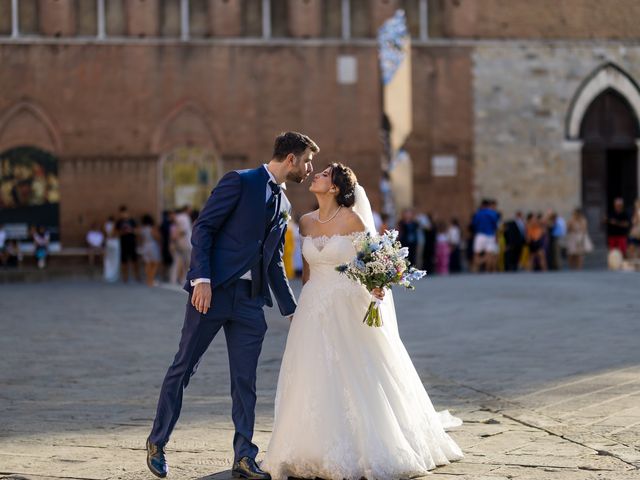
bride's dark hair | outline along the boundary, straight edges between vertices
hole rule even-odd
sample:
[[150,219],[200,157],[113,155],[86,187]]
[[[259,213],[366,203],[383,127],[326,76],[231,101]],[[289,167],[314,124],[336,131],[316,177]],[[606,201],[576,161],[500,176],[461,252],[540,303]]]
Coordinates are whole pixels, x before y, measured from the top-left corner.
[[339,192],[336,198],[338,205],[346,207],[352,207],[355,202],[355,189],[357,182],[357,177],[351,168],[346,166],[341,163],[332,163],[328,165],[331,169],[331,179],[333,184],[338,188]]

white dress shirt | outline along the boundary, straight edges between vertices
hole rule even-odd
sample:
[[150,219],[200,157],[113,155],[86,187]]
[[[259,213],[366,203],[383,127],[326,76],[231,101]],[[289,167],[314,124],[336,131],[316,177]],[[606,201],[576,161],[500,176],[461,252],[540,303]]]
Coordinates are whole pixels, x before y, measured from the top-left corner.
[[[190,281],[191,286],[194,286],[199,283],[210,283],[210,278],[198,278]],[[270,186],[268,181],[266,185],[265,204],[273,194]],[[267,172],[270,178],[273,183],[277,183],[275,178],[268,168],[267,164],[263,164],[263,166]],[[242,275],[239,279],[248,280],[252,280],[250,269]],[[284,182],[279,185],[284,190],[286,190],[286,185]]]

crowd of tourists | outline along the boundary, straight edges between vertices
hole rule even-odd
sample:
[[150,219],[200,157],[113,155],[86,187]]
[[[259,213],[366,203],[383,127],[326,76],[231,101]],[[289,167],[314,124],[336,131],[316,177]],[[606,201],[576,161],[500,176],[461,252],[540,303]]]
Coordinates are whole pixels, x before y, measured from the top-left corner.
[[[400,242],[409,249],[409,262],[431,274],[443,275],[464,272],[514,272],[519,270],[540,271],[583,268],[584,258],[595,250],[586,216],[580,208],[575,208],[568,220],[552,209],[544,212],[517,212],[509,218],[504,218],[495,200],[484,199],[463,229],[458,218],[445,219],[429,213],[419,213],[412,209],[405,209],[395,223]],[[189,206],[163,211],[159,222],[150,214],[133,217],[124,204],[115,215],[108,217],[104,223],[94,222],[85,235],[90,265],[102,264],[105,280],[110,282],[135,280],[153,286],[163,282],[179,285],[185,283],[191,254],[191,230],[198,213]],[[609,265],[620,264],[626,260],[640,262],[640,199],[628,210],[622,198],[615,198],[610,212],[602,221],[609,252]],[[296,222],[291,218],[286,234],[283,258],[288,277],[293,278],[302,273],[301,243]],[[46,268],[49,251],[50,235],[45,227],[38,225],[30,228],[29,234],[38,268]],[[20,265],[23,254],[16,240],[8,238],[4,227],[0,224],[0,266],[9,267]],[[374,212],[376,225],[381,233],[391,225],[387,217]]]
[[198,213],[187,206],[173,210],[167,210],[162,213],[162,217],[158,223],[151,214],[144,214],[138,218],[131,215],[127,206],[120,207],[117,215],[109,216],[103,224],[95,222],[85,236],[89,252],[89,263],[93,264],[102,261],[105,281],[113,282],[120,281],[127,282],[132,278],[139,282],[143,281],[150,286],[157,285],[161,282],[169,282],[177,285],[185,282],[190,260],[192,225]]

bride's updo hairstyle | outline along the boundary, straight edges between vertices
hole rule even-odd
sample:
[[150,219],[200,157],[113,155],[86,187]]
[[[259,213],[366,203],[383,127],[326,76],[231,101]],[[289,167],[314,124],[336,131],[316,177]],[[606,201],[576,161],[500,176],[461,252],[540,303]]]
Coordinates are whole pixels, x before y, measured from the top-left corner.
[[338,205],[346,207],[352,207],[355,202],[355,188],[357,183],[357,179],[352,169],[340,163],[332,163],[328,166],[331,167],[331,179],[333,184],[338,188],[339,192],[336,197]]

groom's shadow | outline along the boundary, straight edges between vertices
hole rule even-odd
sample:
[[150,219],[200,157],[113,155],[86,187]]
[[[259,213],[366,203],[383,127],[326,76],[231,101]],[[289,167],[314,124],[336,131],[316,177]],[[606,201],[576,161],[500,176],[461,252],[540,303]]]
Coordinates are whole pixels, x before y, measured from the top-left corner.
[[[232,470],[226,470],[219,472],[215,473],[202,477],[201,477],[196,480],[237,480],[232,475]],[[308,480],[306,479],[300,479],[296,477],[288,477],[288,480]]]
[[201,477],[196,480],[235,480],[233,476],[232,475],[232,471],[230,470],[227,470],[215,473],[202,477]]

